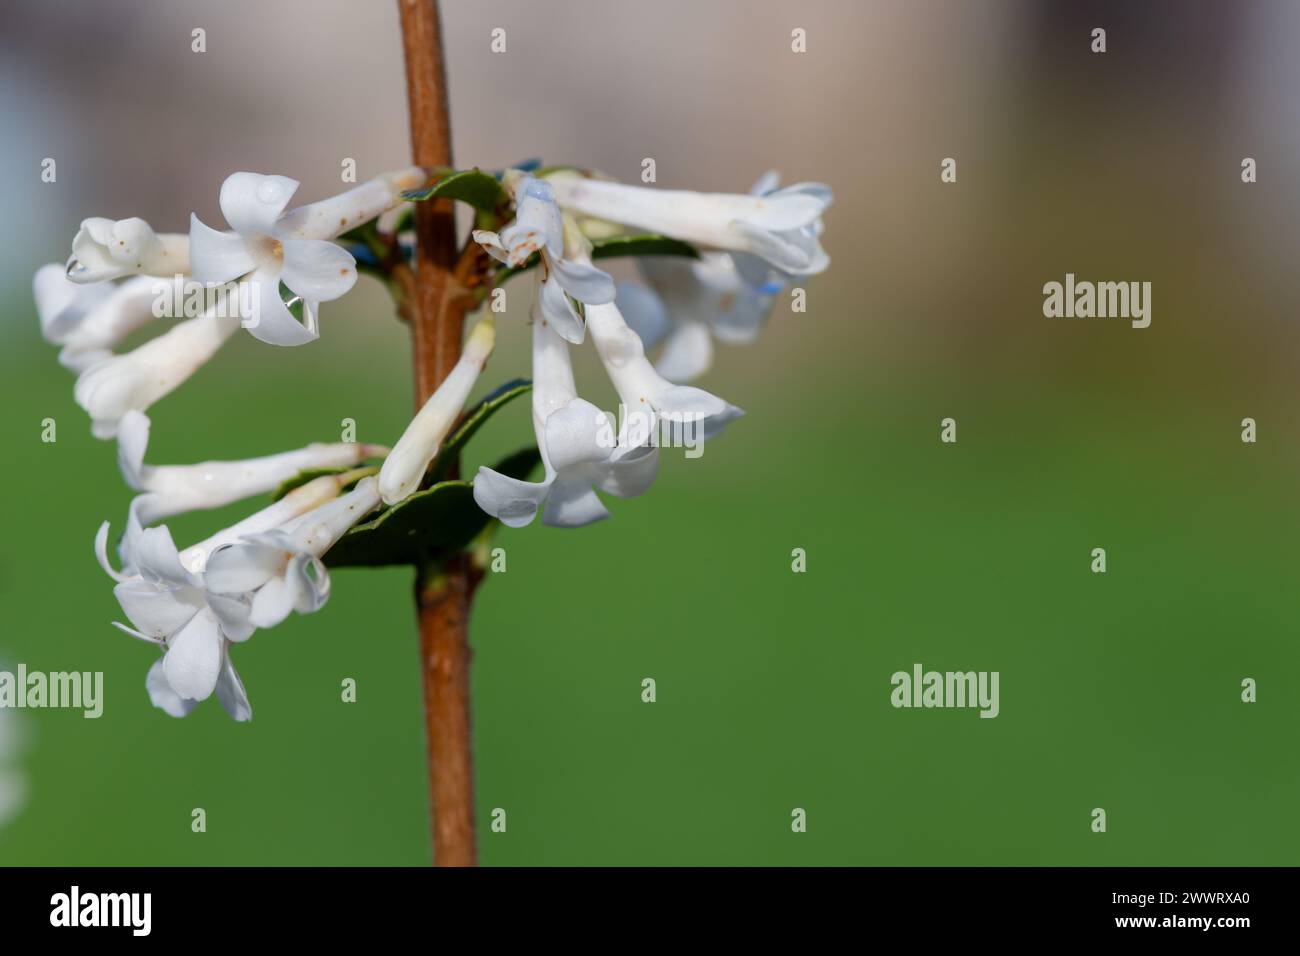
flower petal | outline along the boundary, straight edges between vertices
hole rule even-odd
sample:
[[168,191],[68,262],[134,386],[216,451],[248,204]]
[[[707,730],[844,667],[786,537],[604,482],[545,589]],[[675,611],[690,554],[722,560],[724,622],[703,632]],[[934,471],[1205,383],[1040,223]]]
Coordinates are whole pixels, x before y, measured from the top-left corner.
[[707,372],[712,364],[714,352],[709,328],[700,321],[680,321],[667,338],[663,352],[655,363],[655,369],[666,378],[677,381],[692,381]]
[[248,696],[242,681],[231,660],[229,646],[225,651],[222,669],[216,687],[216,694],[221,705],[234,720],[244,722],[252,719],[252,711]]
[[550,480],[538,483],[519,480],[499,473],[489,468],[481,467],[474,478],[473,487],[474,498],[482,510],[496,518],[509,527],[516,528],[525,526],[532,521],[547,496],[551,484]]
[[205,595],[207,606],[217,619],[223,634],[229,641],[240,642],[247,640],[256,630],[250,619],[250,605],[247,600],[237,597],[209,593]]
[[573,344],[581,344],[585,338],[585,327],[582,319],[574,309],[559,283],[552,277],[541,283],[538,303],[541,314],[560,337]]
[[169,529],[164,525],[154,528],[145,528],[130,542],[132,563],[146,580],[178,587],[195,587],[195,579],[182,565]]
[[245,236],[269,235],[275,223],[281,216],[299,185],[298,181],[283,176],[258,174],[249,172],[235,172],[223,182],[220,193],[220,207],[229,225],[238,233]]
[[119,583],[114,588],[114,593],[123,611],[137,628],[143,633],[153,638],[166,638],[180,631],[202,609],[198,603],[184,598],[195,593],[190,589],[168,588],[142,581]]
[[[604,462],[612,452],[614,445],[613,430],[604,412],[586,400],[576,398],[546,417],[544,429],[546,458],[559,473],[581,465]],[[603,442],[602,436],[609,436]]]
[[659,449],[651,444],[631,447],[620,447],[615,451],[597,484],[600,490],[622,497],[634,497],[643,493],[650,487],[656,477],[659,460]]
[[210,696],[215,688],[222,664],[223,646],[221,633],[216,617],[209,612],[205,611],[195,615],[187,625],[170,640],[163,662],[163,672],[169,685],[182,699],[203,700]]
[[257,266],[244,238],[234,233],[218,231],[207,226],[192,213],[190,232],[190,257],[192,274],[195,280],[206,283],[223,283],[231,281],[252,271]]
[[258,628],[271,628],[284,621],[293,610],[298,598],[299,581],[297,576],[286,573],[271,579],[257,591],[253,598],[250,619]]
[[284,284],[296,294],[314,302],[335,300],[348,292],[357,282],[356,262],[352,255],[336,244],[322,240],[284,240],[283,245],[283,267],[280,277]]
[[609,274],[590,264],[562,259],[552,259],[550,263],[552,275],[556,278],[563,289],[576,300],[585,304],[605,304],[615,301],[616,285]]
[[619,309],[628,325],[640,338],[646,348],[652,348],[666,337],[674,326],[662,299],[647,285],[637,282],[618,283],[616,301]]
[[185,717],[198,706],[198,701],[182,698],[169,684],[164,672],[164,658],[160,658],[151,666],[146,678],[146,689],[153,705],[173,717]]
[[239,594],[252,591],[260,587],[273,577],[281,573],[284,567],[284,554],[282,549],[251,543],[233,545],[217,549],[208,559],[204,574],[205,584],[209,591],[224,594]]
[[130,576],[117,571],[112,566],[107,555],[107,540],[110,528],[110,522],[104,521],[99,528],[96,534],[94,545],[96,557],[101,567],[110,577],[119,582],[128,580]]
[[118,444],[117,452],[119,467],[128,486],[137,491],[144,491],[143,462],[148,443],[150,431],[150,420],[147,415],[138,410],[132,409],[125,414],[119,423],[117,436]]
[[561,475],[554,482],[546,502],[543,520],[546,525],[561,527],[580,527],[607,518],[610,514],[596,494],[589,481],[583,478],[567,479]]
[[315,312],[304,302],[304,322],[299,322],[289,310],[280,295],[278,276],[266,275],[259,273],[249,280],[255,284],[257,312],[253,318],[245,321],[244,326],[254,337],[266,343],[281,346],[298,346],[314,340],[319,337],[315,327]]

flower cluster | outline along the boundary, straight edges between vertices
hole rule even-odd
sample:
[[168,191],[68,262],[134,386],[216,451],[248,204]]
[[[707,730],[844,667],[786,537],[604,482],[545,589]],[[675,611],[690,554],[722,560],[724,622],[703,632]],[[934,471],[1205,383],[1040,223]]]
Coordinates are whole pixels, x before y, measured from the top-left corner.
[[[337,238],[377,220],[389,221],[408,192],[439,175],[413,168],[381,176],[330,199],[288,210],[299,183],[285,177],[236,172],[220,188],[220,206],[229,230],[214,230],[192,215],[188,235],[159,235],[143,220],[86,219],[76,234],[69,264],[44,266],[34,278],[34,293],[44,336],[61,347],[60,362],[78,375],[74,393],[100,439],[117,439],[119,467],[133,497],[114,563],[109,556],[109,522],[100,527],[94,547],[127,620],[116,627],[161,651],[145,682],[154,705],[179,717],[213,694],[236,721],[252,718],[247,694],[231,659],[232,648],[290,615],[316,612],[329,596],[330,577],[322,558],[354,525],[378,510],[393,509],[430,482],[431,468],[495,347],[495,328],[490,314],[471,330],[457,364],[391,448],[355,443],[317,444],[252,459],[181,465],[148,465],[149,407],[188,379],[241,327],[270,345],[297,346],[319,336],[319,304],[343,296],[357,282],[357,259]],[[499,265],[490,280],[536,266],[532,302],[533,425],[544,474],[539,482],[481,467],[472,480],[473,498],[486,514],[513,528],[530,523],[540,511],[545,524],[575,528],[609,516],[598,492],[627,497],[644,493],[656,476],[663,437],[710,440],[743,411],[709,392],[683,383],[708,370],[713,341],[752,342],[780,290],[795,277],[821,272],[830,263],[818,240],[831,191],[818,183],[779,188],[770,173],[747,195],[676,192],[624,185],[565,170],[537,176],[511,169],[499,177],[513,217],[491,209],[471,236]],[[593,262],[596,241],[620,230],[643,230],[700,247],[699,257],[643,259],[645,284],[618,284]],[[290,486],[278,500],[185,550],[177,549],[165,520],[229,504]],[[620,400],[621,421],[578,395],[569,351],[589,338]],[[169,317],[179,321],[129,352],[114,351],[130,334]],[[666,344],[656,364],[645,352],[661,338]]]
[[[541,510],[545,524],[578,527],[609,515],[596,491],[631,497],[645,491],[656,476],[659,436],[689,432],[703,442],[744,412],[707,391],[674,382],[693,379],[708,368],[712,353],[710,333],[727,341],[752,341],[773,303],[774,295],[791,276],[821,272],[830,262],[820,245],[821,215],[831,201],[830,189],[817,183],[777,189],[775,174],[765,175],[749,196],[670,191],[625,185],[562,170],[543,179],[507,174],[517,210],[514,221],[500,232],[475,231],[474,237],[494,258],[519,269],[537,252],[540,258],[533,308],[533,423],[545,473],[541,482],[522,481],[482,467],[474,478],[474,497],[481,507],[508,526],[527,525]],[[590,234],[605,234],[611,225],[643,229],[708,247],[698,260],[643,256],[641,267],[652,287],[629,283],[617,289],[610,276],[592,265]],[[621,425],[576,393],[568,344],[581,345],[588,331],[624,411]],[[656,326],[671,333],[657,365],[650,362],[644,348],[664,336],[652,334]]]

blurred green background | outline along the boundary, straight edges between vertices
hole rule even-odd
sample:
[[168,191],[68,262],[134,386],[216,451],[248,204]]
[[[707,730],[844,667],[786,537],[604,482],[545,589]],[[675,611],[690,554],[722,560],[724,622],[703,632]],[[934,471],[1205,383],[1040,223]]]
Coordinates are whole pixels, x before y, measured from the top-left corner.
[[[832,270],[808,282],[808,313],[781,305],[756,346],[724,349],[703,385],[748,410],[698,461],[667,454],[656,487],[589,529],[502,531],[509,569],[484,581],[472,616],[474,723],[483,864],[1290,864],[1300,843],[1295,568],[1300,440],[1295,268],[1300,142],[1293,97],[1300,65],[1286,50],[1300,23],[1295,4],[660,3],[652,7],[566,2],[445,4],[457,161],[494,168],[528,156],[591,165],[630,181],[653,156],[664,188],[743,189],[768,166],[836,188],[825,236]],[[214,223],[220,179],[239,168],[301,178],[303,202],[337,191],[340,160],[355,157],[362,177],[405,164],[406,125],[395,9],[388,3],[20,3],[0,14],[0,89],[10,130],[0,151],[10,238],[2,252],[0,354],[6,531],[0,550],[0,667],[105,672],[106,712],[21,711],[21,751],[0,758],[26,780],[25,806],[0,828],[0,862],[8,864],[424,864],[430,859],[417,643],[408,570],[340,570],[327,608],[258,635],[236,653],[257,717],[237,726],[211,701],[182,721],[152,709],[142,686],[153,652],[108,626],[122,617],[90,546],[100,520],[123,521],[128,500],[110,443],[96,442],[30,306],[30,275],[41,262],[62,260],[81,217],[143,215],[160,230],[182,229],[190,210]],[[152,463],[245,457],[335,438],[351,417],[362,441],[394,441],[410,415],[409,345],[381,290],[368,281],[324,310],[319,343],[283,351],[240,336],[185,386],[153,408]],[[892,709],[890,675],[919,662],[931,669],[1000,671],[1001,714]],[[1043,318],[1041,286],[1069,272],[1085,279],[1153,282],[1153,324]],[[480,391],[527,371],[526,295],[514,295]],[[532,438],[522,401],[474,440],[471,463],[491,461]],[[172,523],[182,547],[242,513],[235,507]],[[582,394],[609,407],[613,396],[587,346],[578,355]],[[1108,53],[1088,52],[1093,26],[1108,28]],[[1243,156],[1259,160],[1260,182],[1239,181]],[[1107,548],[1109,573],[1089,573],[1092,548]],[[940,184],[939,161],[957,158],[958,183]],[[940,419],[957,419],[958,443],[939,443]],[[59,182],[39,182],[44,156],[58,158]],[[507,29],[508,53],[490,54],[489,31]],[[189,52],[194,26],[208,29],[208,53]],[[1245,416],[1260,423],[1257,445],[1239,440]],[[1258,681],[1259,703],[1240,702],[1242,678]],[[807,30],[808,53],[790,53],[792,28]],[[1092,808],[1107,809],[1108,833],[1090,832]],[[508,812],[507,833],[486,832],[496,807]],[[39,441],[44,417],[57,419],[58,443]],[[642,678],[657,680],[657,703],[640,702]],[[207,810],[207,833],[190,832],[192,808]],[[340,702],[343,678],[357,679],[357,703]],[[794,547],[807,549],[807,573],[790,572]],[[808,811],[807,833],[790,832],[794,807]]]

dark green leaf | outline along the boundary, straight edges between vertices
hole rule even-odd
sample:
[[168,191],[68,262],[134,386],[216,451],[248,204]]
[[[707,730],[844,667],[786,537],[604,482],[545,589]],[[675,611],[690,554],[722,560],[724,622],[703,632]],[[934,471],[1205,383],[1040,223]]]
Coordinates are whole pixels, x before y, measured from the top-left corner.
[[690,244],[676,239],[654,234],[619,236],[593,241],[592,259],[598,259],[621,256],[638,255],[672,255],[699,258],[699,251]]
[[484,212],[492,213],[508,205],[511,199],[496,178],[490,174],[476,169],[450,172],[424,188],[404,191],[402,195],[405,200],[418,201],[445,198],[462,201]]

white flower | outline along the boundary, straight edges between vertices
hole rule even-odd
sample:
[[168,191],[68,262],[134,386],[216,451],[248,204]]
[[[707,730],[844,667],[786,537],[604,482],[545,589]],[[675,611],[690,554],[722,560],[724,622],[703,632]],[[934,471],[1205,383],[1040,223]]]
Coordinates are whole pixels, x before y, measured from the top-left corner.
[[178,552],[167,526],[142,529],[133,521],[128,533],[124,572],[113,571],[106,554],[108,523],[102,523],[95,541],[96,554],[105,571],[117,580],[114,594],[133,627],[113,622],[122,631],[164,649],[164,655],[149,673],[147,683],[153,703],[174,716],[182,716],[216,690],[229,713],[237,719],[248,719],[252,714],[228,654],[228,643],[246,641],[256,628],[247,596],[217,593],[205,585],[203,574],[206,562],[214,552],[249,534],[257,534],[286,524],[333,498],[353,476],[345,474],[319,477],[293,490],[281,500],[183,552]]
[[142,219],[134,218],[116,221],[104,218],[84,219],[73,241],[71,257],[66,268],[67,277],[78,283],[94,283],[136,274],[168,277],[189,272],[189,241],[186,236],[177,234],[156,234],[150,225]]
[[418,488],[426,470],[452,427],[494,346],[495,330],[491,319],[477,323],[466,342],[461,357],[451,372],[419,410],[385,460],[379,474],[378,487],[384,503],[392,505],[406,498]]
[[399,171],[383,174],[336,196],[299,207],[286,213],[275,226],[275,235],[281,239],[305,239],[325,240],[334,238],[355,227],[389,212],[402,204],[401,192],[425,185],[429,178],[428,173],[420,167],[410,167]]
[[615,443],[613,424],[605,412],[577,396],[568,347],[542,316],[533,314],[533,418],[536,437],[545,470],[543,482],[520,481],[485,467],[476,474],[473,485],[475,500],[483,510],[512,528],[529,524],[544,503],[544,524],[574,528],[608,517],[609,513],[595,492],[596,488],[625,498],[637,495],[647,490],[657,472],[658,452],[652,445],[629,446]]
[[92,418],[92,435],[103,440],[116,436],[121,419],[132,410],[143,411],[183,383],[210,359],[216,352],[240,327],[240,317],[219,314],[225,310],[213,308],[196,318],[185,320],[130,352],[109,357],[86,368],[80,375],[74,389],[74,399]]
[[719,194],[654,189],[586,178],[570,171],[549,176],[559,205],[583,215],[620,223],[719,249],[752,253],[791,275],[815,274],[826,269],[830,262],[819,241],[822,212],[832,203],[832,190],[820,183],[801,183],[761,195]]
[[620,438],[636,445],[655,435],[664,421],[676,435],[686,431],[703,442],[713,438],[732,420],[745,414],[741,409],[710,393],[695,387],[675,384],[658,373],[646,357],[641,339],[626,323],[616,304],[606,304],[587,308],[587,323],[599,356],[626,409],[625,432],[630,425],[645,433],[637,438]]
[[663,376],[678,381],[692,381],[707,371],[713,363],[713,338],[726,342],[747,344],[756,338],[772,307],[775,296],[745,279],[730,254],[711,252],[696,260],[670,256],[641,258],[638,265],[649,285],[620,283],[617,302],[629,326],[636,331],[648,349],[663,341],[665,346],[654,366]]
[[[351,289],[357,278],[355,259],[347,251],[332,243],[318,238],[289,238],[281,229],[280,219],[299,182],[286,177],[237,172],[225,179],[220,192],[220,207],[233,232],[221,232],[207,227],[192,213],[190,239],[194,278],[206,283],[221,284],[245,277],[253,286],[256,308],[245,317],[250,333],[266,343],[289,346],[317,339],[317,310],[320,302],[336,299]],[[293,316],[280,294],[281,282],[303,301],[303,323]]]
[[139,411],[130,411],[122,418],[118,431],[118,463],[127,485],[141,493],[132,501],[132,511],[143,527],[168,517],[186,512],[216,508],[245,498],[275,490],[280,484],[304,471],[354,466],[369,457],[382,457],[388,450],[382,446],[354,443],[314,443],[299,449],[256,458],[230,461],[209,461],[188,465],[154,466],[143,463],[151,429],[149,417]]
[[60,364],[78,373],[111,356],[113,347],[129,335],[155,318],[153,306],[158,288],[158,279],[142,276],[133,277],[121,283],[78,284],[68,279],[63,266],[48,264],[37,270],[33,282],[33,291],[43,337],[48,341],[62,346],[59,356]]
[[213,592],[232,595],[252,594],[250,616],[253,625],[263,628],[275,626],[295,610],[302,614],[312,613],[322,607],[328,597],[330,586],[328,571],[320,559],[346,531],[379,505],[378,485],[373,477],[362,478],[354,490],[336,500],[325,503],[292,522],[274,530],[243,535],[239,542],[215,551],[208,560],[205,573],[207,588]]
[[[623,315],[648,349],[665,343],[654,367],[664,376],[675,381],[692,381],[712,367],[714,339],[731,344],[749,344],[755,340],[771,311],[774,301],[791,277],[750,253],[704,252],[698,260],[672,256],[638,258],[638,267],[649,286],[638,283],[620,283],[617,300]],[[769,170],[752,187],[750,196],[764,196],[778,190],[779,174]]]
[[516,219],[499,233],[476,229],[472,235],[493,257],[514,267],[522,266],[534,252],[540,252],[542,280],[539,297],[541,312],[563,339],[580,345],[585,335],[582,321],[570,302],[568,297],[585,304],[611,303],[616,295],[612,277],[590,264],[574,258],[573,238],[566,229],[550,183],[525,175],[514,181]]

